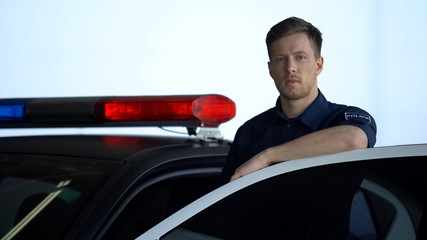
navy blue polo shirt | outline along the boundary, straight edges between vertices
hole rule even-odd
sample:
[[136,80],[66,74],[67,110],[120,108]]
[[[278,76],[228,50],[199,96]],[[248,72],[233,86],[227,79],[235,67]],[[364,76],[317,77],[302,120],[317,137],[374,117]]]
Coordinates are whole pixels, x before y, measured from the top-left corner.
[[276,102],[276,106],[253,118],[248,121],[239,128],[236,134],[224,167],[222,177],[224,181],[228,181],[234,173],[235,169],[254,156],[265,149],[285,143],[310,133],[320,130],[336,126],[345,125],[352,125],[360,128],[364,131],[368,138],[368,147],[373,147],[376,141],[376,125],[372,116],[365,111],[357,107],[348,106],[329,102],[319,90],[317,97],[299,117],[294,119],[290,119],[283,113],[280,101],[280,97]]

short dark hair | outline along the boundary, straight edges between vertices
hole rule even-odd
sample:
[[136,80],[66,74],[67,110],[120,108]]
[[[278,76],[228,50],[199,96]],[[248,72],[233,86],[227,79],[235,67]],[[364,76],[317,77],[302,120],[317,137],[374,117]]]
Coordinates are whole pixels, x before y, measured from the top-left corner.
[[283,37],[298,33],[305,33],[308,37],[312,44],[314,53],[316,59],[321,56],[322,36],[321,32],[315,27],[310,23],[302,19],[295,17],[290,17],[278,23],[271,28],[267,35],[266,40],[267,47],[268,53],[270,57],[270,48],[272,43],[277,40]]

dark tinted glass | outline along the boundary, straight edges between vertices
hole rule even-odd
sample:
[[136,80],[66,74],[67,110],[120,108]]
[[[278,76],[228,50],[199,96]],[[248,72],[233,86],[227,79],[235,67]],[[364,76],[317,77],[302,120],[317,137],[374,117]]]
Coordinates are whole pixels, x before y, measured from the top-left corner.
[[373,217],[371,214],[370,208],[365,195],[364,191],[360,190],[354,195],[351,211],[349,231],[353,238],[354,239],[358,239],[373,240],[377,239],[376,228],[375,230]]
[[60,239],[62,235],[94,192],[120,165],[89,159],[83,159],[54,156],[18,155],[2,154],[0,158],[0,236],[16,237],[14,239]]
[[212,190],[217,186],[217,178],[220,172],[216,172],[208,174],[196,174],[170,178],[156,183],[144,189],[129,203],[110,227],[102,239],[120,239],[124,240],[129,239],[134,239],[169,216],[188,204]]
[[340,164],[311,168],[277,176],[255,184],[232,195],[201,212],[161,239],[243,239],[383,239],[388,236],[394,239],[415,239],[415,233],[422,237],[423,222],[422,215],[426,200],[426,194],[424,190],[427,182],[427,159],[418,158],[389,159]]

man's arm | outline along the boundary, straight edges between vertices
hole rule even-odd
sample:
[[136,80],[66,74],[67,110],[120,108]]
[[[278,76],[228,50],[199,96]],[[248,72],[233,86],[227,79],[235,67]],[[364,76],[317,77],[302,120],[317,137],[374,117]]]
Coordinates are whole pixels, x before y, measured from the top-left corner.
[[238,168],[236,170],[234,174],[231,178],[231,181],[253,172],[269,166],[273,164],[295,159],[319,156],[363,148],[368,147],[368,139],[364,131],[357,127],[349,125],[343,125],[329,128],[311,133],[284,144],[269,148],[253,157]]

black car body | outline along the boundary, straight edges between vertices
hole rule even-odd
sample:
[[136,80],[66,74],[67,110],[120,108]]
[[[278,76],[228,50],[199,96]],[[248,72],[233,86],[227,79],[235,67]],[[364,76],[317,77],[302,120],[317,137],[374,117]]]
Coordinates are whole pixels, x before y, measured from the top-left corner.
[[[17,239],[29,237],[33,239],[91,239],[103,235],[130,199],[138,195],[144,203],[144,208],[154,211],[159,201],[176,201],[176,208],[147,214],[141,213],[139,222],[148,222],[135,228],[135,234],[139,234],[153,226],[175,211],[208,192],[216,187],[216,180],[228,151],[230,143],[226,141],[205,141],[192,138],[147,137],[95,136],[39,136],[35,137],[22,137],[0,138],[0,159],[1,231],[0,235],[4,235],[16,226],[40,203],[48,200],[49,194],[61,192],[42,208],[41,214],[37,214],[18,232]],[[172,195],[174,191],[177,196],[166,197],[163,193],[157,197],[155,193],[142,194],[158,182],[163,182],[165,188]]]

